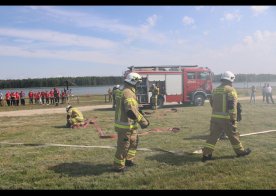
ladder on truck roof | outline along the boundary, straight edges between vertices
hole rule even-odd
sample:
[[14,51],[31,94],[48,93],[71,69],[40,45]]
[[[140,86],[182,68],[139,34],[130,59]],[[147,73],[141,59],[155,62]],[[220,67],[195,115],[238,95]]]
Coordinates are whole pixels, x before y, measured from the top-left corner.
[[137,71],[141,70],[140,71],[144,70],[151,71],[181,71],[181,68],[194,67],[198,67],[198,65],[162,65],[158,66],[132,66],[128,67],[130,71]]

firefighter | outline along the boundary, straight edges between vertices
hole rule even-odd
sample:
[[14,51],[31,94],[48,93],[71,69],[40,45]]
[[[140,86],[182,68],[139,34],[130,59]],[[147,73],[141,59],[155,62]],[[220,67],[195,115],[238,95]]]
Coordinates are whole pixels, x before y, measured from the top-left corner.
[[151,100],[152,108],[152,109],[156,110],[157,108],[157,103],[159,92],[159,88],[155,85],[157,84],[152,84],[151,89],[150,87],[150,92],[152,92]]
[[85,122],[83,115],[77,108],[73,107],[70,105],[69,104],[66,108],[67,116],[67,122],[66,127],[70,128],[74,128],[76,126],[80,126],[84,125],[84,120]]
[[108,102],[112,102],[112,95],[113,93],[110,87],[108,90]]
[[115,120],[115,130],[118,136],[117,143],[117,148],[114,159],[114,171],[119,172],[125,172],[126,166],[130,167],[135,165],[133,161],[136,154],[136,150],[138,145],[138,136],[137,132],[138,128],[138,123],[142,129],[143,129],[149,126],[149,122],[143,115],[141,111],[139,111],[137,99],[135,94],[137,85],[142,81],[141,77],[138,73],[130,72],[124,81],[125,86],[123,90],[118,93],[116,97]]
[[234,150],[238,157],[243,156],[249,155],[251,151],[249,148],[245,149],[239,139],[239,133],[237,130],[237,103],[238,96],[237,98],[237,93],[234,87],[232,87],[232,83],[234,82],[235,76],[232,72],[227,71],[221,75],[221,84],[217,88],[213,90],[212,95],[210,98],[210,104],[212,108],[212,113],[210,125],[210,135],[206,142],[206,143],[203,149],[203,154],[202,161],[204,162],[212,159],[212,152],[214,151],[215,145],[222,131],[224,131],[228,137]]
[[120,94],[120,85],[115,85],[112,90],[112,96],[113,104],[112,108],[115,109],[116,105],[116,97],[119,92]]

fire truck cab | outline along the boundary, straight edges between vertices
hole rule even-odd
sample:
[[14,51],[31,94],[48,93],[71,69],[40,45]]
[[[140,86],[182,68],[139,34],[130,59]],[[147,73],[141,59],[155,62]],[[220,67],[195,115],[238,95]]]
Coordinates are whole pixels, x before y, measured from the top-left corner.
[[136,72],[142,76],[142,83],[138,86],[137,91],[137,97],[140,105],[151,105],[151,95],[150,88],[154,83],[159,88],[159,92],[158,99],[157,103],[159,107],[162,107],[164,103],[169,102],[186,103],[188,102],[196,106],[200,106],[204,104],[205,100],[210,96],[212,89],[212,73],[210,69],[206,67],[200,67],[197,65],[190,65],[186,66],[180,65],[170,65],[166,66],[151,66],[147,67],[135,66],[128,67],[128,71],[125,71],[124,76],[131,72]]

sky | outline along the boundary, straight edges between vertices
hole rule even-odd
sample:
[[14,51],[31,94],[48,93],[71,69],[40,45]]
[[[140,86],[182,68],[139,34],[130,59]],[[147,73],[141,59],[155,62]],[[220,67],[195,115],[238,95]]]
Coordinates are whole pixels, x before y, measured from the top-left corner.
[[276,74],[276,6],[94,6],[0,6],[0,80],[13,79],[60,77],[95,76],[120,76],[130,66],[179,65],[197,65],[210,68],[216,75],[228,70],[234,73]]

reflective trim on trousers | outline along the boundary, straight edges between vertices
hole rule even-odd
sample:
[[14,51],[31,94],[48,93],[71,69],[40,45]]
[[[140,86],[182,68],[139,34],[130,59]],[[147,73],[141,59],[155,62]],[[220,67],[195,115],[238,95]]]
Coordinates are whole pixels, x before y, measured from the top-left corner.
[[210,117],[222,119],[226,119],[230,120],[230,116],[228,115],[229,116],[220,115],[212,114],[212,116]]
[[207,143],[203,146],[206,148],[209,148],[213,150],[214,150],[215,146],[216,145],[214,145]]
[[136,154],[136,150],[129,150],[128,153],[128,155],[133,156],[137,155]]
[[124,125],[116,123],[115,122],[114,126],[121,129],[126,129],[130,130],[134,129],[138,129],[138,125]]
[[122,167],[126,166],[125,165],[125,159],[121,160],[116,158],[115,156],[114,158],[114,165],[118,165]]

